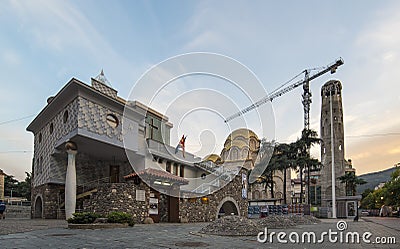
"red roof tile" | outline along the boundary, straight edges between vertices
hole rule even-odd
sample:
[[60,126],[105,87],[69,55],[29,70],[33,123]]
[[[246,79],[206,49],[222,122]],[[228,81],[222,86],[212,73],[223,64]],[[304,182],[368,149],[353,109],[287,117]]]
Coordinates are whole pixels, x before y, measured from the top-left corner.
[[146,169],[138,172],[134,172],[128,175],[124,176],[125,179],[129,179],[132,178],[137,175],[140,176],[145,176],[156,177],[172,181],[177,181],[188,185],[189,181],[182,177],[177,176],[170,173],[166,171],[156,169],[152,168],[148,168]]

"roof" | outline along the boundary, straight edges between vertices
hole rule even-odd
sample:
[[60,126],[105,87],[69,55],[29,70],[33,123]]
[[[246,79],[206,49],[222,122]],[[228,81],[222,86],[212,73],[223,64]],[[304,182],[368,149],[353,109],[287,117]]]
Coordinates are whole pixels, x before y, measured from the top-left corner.
[[124,176],[125,179],[130,179],[134,177],[134,176],[138,176],[142,177],[143,176],[147,176],[153,178],[160,178],[163,180],[167,180],[175,182],[181,184],[188,184],[189,182],[188,180],[182,177],[177,176],[170,173],[166,171],[152,168],[148,168],[146,169],[138,172],[134,172],[128,175]]
[[205,157],[204,157],[203,161],[210,161],[214,163],[221,163],[221,159],[222,160],[220,156],[215,154],[211,154],[209,155]]
[[258,135],[257,137],[256,133],[249,129],[245,128],[239,128],[241,129],[234,130],[227,138],[228,141],[228,139],[233,140],[238,137],[241,136],[245,138],[256,137],[254,138],[258,139]]
[[236,147],[240,149],[247,148],[249,148],[249,142],[246,142],[242,140],[233,140],[233,141],[225,145],[224,149],[226,150],[230,150],[232,146],[233,147]]

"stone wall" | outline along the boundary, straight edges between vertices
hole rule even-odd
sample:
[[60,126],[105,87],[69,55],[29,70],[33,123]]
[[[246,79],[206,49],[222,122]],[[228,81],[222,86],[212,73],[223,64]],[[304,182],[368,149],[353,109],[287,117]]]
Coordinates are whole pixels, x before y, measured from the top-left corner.
[[31,218],[31,207],[27,206],[7,205],[6,210],[6,214],[5,214],[7,219],[11,218],[15,218],[22,219],[22,218],[27,219]]
[[[136,186],[133,181],[129,181],[125,183],[104,184],[98,187],[96,192],[91,195],[89,199],[85,200],[83,204],[84,211],[89,211],[99,213],[105,215],[113,211],[125,212],[132,215],[136,223],[143,223],[144,218],[148,216],[149,204],[150,188],[145,184],[143,182]],[[136,200],[136,190],[145,190],[145,201],[140,201]]]
[[[51,156],[55,151],[55,145],[58,140],[78,127],[78,98],[76,98],[63,109],[59,112],[44,126],[41,129],[34,137],[34,152],[33,175],[33,186],[35,187],[48,182],[52,175],[54,175]],[[68,118],[64,121],[64,116],[67,111],[68,113]]]
[[238,211],[240,216],[247,216],[248,208],[248,200],[242,198],[241,194],[242,186],[242,181],[241,174],[246,173],[247,175],[247,170],[242,170],[232,181],[222,188],[212,194],[205,196],[209,198],[208,204],[203,204],[201,198],[185,199],[181,199],[180,204],[180,216],[181,220],[186,220],[189,222],[209,222],[215,220],[224,199],[234,199],[239,207]]
[[64,191],[64,186],[56,184],[45,184],[40,186],[39,186],[32,189],[31,198],[32,202],[31,207],[31,217],[34,219],[35,215],[36,202],[37,198],[41,198],[42,202],[42,218],[49,219],[57,219],[57,213],[59,205],[59,201],[60,191]]

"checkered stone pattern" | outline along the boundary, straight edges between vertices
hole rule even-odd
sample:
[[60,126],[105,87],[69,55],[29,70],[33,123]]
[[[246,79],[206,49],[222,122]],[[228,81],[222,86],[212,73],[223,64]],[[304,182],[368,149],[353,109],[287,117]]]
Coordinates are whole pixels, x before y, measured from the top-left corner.
[[[33,184],[34,187],[47,183],[57,172],[53,172],[57,168],[54,164],[58,164],[57,160],[54,160],[53,155],[56,154],[55,145],[57,141],[72,131],[77,128],[78,112],[78,98],[75,98],[63,109],[59,112],[43,127],[40,130],[34,137],[34,152],[33,173],[34,171]],[[65,111],[68,111],[68,120],[64,123],[63,119]],[[53,123],[53,133],[50,134],[50,127]],[[43,141],[39,142],[40,133]]]
[[[111,139],[114,139],[119,141],[123,141],[122,132],[122,126],[121,122],[122,118],[122,114],[118,112],[99,104],[79,96],[79,104],[78,127],[81,129],[85,129],[88,131],[99,135],[106,136]],[[114,115],[118,120],[119,125],[115,128],[108,124],[107,119],[108,114]]]
[[94,79],[92,79],[92,87],[97,90],[111,97],[116,99],[117,97],[117,91],[114,89]]

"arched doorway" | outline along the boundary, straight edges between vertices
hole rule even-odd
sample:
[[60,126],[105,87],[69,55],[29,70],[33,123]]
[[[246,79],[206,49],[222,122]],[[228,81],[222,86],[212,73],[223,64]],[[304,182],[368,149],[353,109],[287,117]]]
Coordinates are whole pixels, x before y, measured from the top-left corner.
[[239,215],[239,208],[237,202],[231,197],[225,197],[220,203],[217,208],[217,213],[216,217],[219,218],[223,216],[230,215]]
[[42,218],[42,200],[41,196],[37,196],[35,202],[34,209],[34,213],[33,218]]

